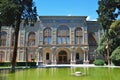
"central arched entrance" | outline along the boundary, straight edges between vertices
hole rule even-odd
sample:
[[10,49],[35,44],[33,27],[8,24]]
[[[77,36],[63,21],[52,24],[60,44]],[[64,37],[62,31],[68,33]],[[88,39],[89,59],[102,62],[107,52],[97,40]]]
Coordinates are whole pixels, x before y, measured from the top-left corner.
[[67,52],[63,50],[59,52],[58,55],[58,64],[66,64],[67,62]]

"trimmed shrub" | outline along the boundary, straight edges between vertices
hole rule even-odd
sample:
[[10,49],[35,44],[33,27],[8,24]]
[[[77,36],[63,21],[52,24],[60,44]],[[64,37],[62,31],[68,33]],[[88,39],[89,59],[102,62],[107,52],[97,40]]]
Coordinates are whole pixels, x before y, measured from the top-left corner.
[[9,62],[0,62],[0,66],[10,66],[12,64]]
[[[11,62],[0,62],[0,66],[10,66],[11,64]],[[18,62],[17,61],[16,66],[26,66],[26,62]],[[28,62],[28,64],[27,62],[28,66],[32,67],[36,67],[36,62]]]
[[[27,62],[27,65],[31,67],[35,67],[36,66],[36,62]],[[15,66],[26,66],[26,62],[17,62],[17,65]]]
[[120,60],[112,60],[113,64],[116,66],[120,66]]
[[103,66],[105,62],[103,61],[105,60],[98,59],[93,62],[93,63],[98,66]]

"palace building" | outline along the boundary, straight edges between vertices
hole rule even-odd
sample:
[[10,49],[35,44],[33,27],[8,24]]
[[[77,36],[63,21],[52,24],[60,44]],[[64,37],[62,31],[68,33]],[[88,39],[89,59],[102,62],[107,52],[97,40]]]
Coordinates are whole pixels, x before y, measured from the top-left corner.
[[[17,56],[17,62],[24,62],[28,61],[29,62],[34,62],[32,61],[38,62],[42,64],[75,64],[92,63],[92,62],[95,58],[96,55],[95,52],[96,49],[101,36],[103,31],[101,25],[96,21],[88,21],[86,20],[87,16],[39,16],[40,20],[33,24],[31,23],[28,25],[24,25],[22,21],[20,28],[18,45]],[[12,58],[14,42],[14,29],[11,27],[2,26],[0,34],[0,62],[10,62]]]

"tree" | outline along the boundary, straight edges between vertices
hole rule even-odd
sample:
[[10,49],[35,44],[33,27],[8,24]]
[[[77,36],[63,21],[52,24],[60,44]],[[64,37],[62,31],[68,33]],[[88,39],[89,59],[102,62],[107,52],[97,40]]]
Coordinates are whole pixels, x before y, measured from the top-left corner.
[[37,17],[36,8],[33,3],[33,0],[1,0],[0,3],[0,12],[1,12],[0,16],[0,20],[2,23],[2,25],[12,26],[14,28],[15,32],[15,41],[13,53],[12,63],[11,61],[12,69],[11,67],[13,73],[15,70],[16,59],[17,55],[18,39],[20,25],[21,21],[24,21],[27,25],[29,21],[33,22],[36,21]]
[[108,31],[110,27],[110,26],[112,23],[113,21],[114,23],[114,19],[115,21],[118,17],[120,13],[120,0],[99,0],[98,2],[99,6],[97,11],[98,15],[98,20],[101,24],[104,30],[105,32],[106,30],[106,42],[107,56],[108,66],[110,63],[110,59],[109,61],[110,57],[109,59],[110,54],[109,49],[109,43],[108,45],[109,40],[108,35]]
[[120,32],[120,20],[118,20],[113,23],[112,24],[110,27],[111,29],[118,33]]
[[117,19],[120,14],[120,0],[99,0],[98,3],[99,6],[97,11],[98,15],[98,21],[101,22],[102,25],[104,30],[110,29],[109,28],[113,21]]
[[111,56],[112,57],[110,57],[114,64],[120,66],[120,46],[116,48],[113,52]]
[[[103,55],[105,58],[107,54],[106,55],[107,50],[106,49],[106,39],[105,41],[106,37],[107,36],[109,39],[108,43],[109,47],[110,55],[110,59],[115,62],[117,60],[113,57],[117,57],[115,56],[120,57],[117,55],[115,55],[119,53],[116,53],[116,50],[119,46],[120,48],[120,30],[119,32],[120,28],[120,24],[119,26],[120,22],[119,20],[114,22],[113,22],[111,26],[110,25],[110,29],[108,31],[108,36],[106,34],[106,32],[104,33],[101,39],[97,49],[99,53]],[[119,22],[119,23],[118,24],[118,22]],[[117,49],[117,51],[118,51],[118,50]],[[119,54],[120,56],[120,53]],[[120,62],[120,61],[119,60],[119,62]]]

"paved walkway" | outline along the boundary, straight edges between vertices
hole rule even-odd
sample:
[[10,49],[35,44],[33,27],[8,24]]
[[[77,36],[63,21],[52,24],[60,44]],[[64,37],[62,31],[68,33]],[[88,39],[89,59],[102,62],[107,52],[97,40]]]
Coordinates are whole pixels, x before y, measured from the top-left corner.
[[120,68],[120,66],[113,66],[109,65],[111,66],[106,65],[102,66],[96,66],[93,64],[58,64],[54,65],[44,65],[38,66],[38,68],[45,67],[111,67],[115,68],[113,67]]
[[[59,64],[53,65],[49,64],[51,65],[40,65],[37,67],[34,68],[54,68],[67,67],[105,67],[116,68],[120,68],[120,66],[113,66],[109,65],[111,66],[106,65],[102,66],[96,66],[93,64]],[[9,67],[0,67],[0,70],[4,70],[3,69],[5,70],[8,69],[6,70],[11,69],[11,66],[7,66]],[[19,67],[16,67],[16,69],[22,69],[31,68],[28,66],[29,67],[23,66]]]

